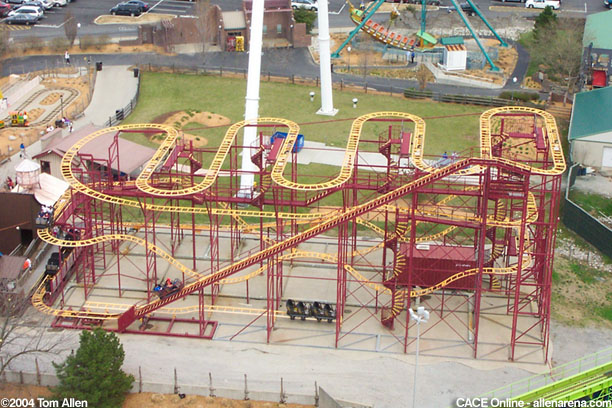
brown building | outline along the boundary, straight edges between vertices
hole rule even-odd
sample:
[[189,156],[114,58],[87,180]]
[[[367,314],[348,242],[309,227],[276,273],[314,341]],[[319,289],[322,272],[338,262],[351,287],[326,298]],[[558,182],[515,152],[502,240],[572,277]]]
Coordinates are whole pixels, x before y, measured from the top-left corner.
[[35,236],[35,220],[37,215],[40,210],[40,205],[36,200],[33,194],[5,192],[0,192],[0,251],[4,254],[9,254],[20,244],[27,246]]
[[[164,47],[168,52],[187,53],[194,53],[213,50],[228,51],[237,51],[248,50],[250,23],[252,12],[252,0],[244,0],[241,10],[229,11],[222,11],[219,6],[213,5],[197,13],[203,13],[200,17],[191,19],[179,18],[163,21],[156,25],[143,25],[139,27],[139,39],[125,42],[125,45],[150,43]],[[296,23],[294,19],[290,0],[265,0],[264,7],[263,47],[271,48],[276,47],[305,47],[310,45],[310,36],[306,32],[306,23]]]
[[[293,18],[293,12],[290,0],[265,0],[264,4],[263,47],[289,47],[292,43],[293,31],[295,22]],[[245,0],[243,3],[243,9],[247,27],[250,31],[250,22],[252,15],[252,0]]]
[[[146,162],[154,155],[155,150],[119,137],[118,142],[118,160],[109,158],[109,148],[114,139],[114,134],[110,134],[99,137],[86,144],[79,152],[84,155],[91,156],[98,165],[105,166],[109,164],[114,173],[119,172],[132,176],[137,176]],[[61,161],[66,151],[82,138],[100,129],[93,125],[87,125],[62,139],[60,132],[54,134],[50,134],[48,139],[43,140],[43,151],[33,158],[40,163],[42,172],[50,174],[55,177],[62,178],[61,167]]]

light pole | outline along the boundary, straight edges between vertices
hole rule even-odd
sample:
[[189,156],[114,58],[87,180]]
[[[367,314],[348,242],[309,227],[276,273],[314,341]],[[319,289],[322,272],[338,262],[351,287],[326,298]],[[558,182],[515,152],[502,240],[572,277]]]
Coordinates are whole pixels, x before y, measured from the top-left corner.
[[63,95],[60,95],[60,99],[61,115],[62,119],[64,118],[63,103]]
[[413,308],[408,308],[410,315],[411,320],[415,321],[417,329],[416,346],[416,353],[414,374],[413,385],[413,398],[412,407],[415,408],[416,406],[416,396],[417,374],[419,351],[420,329],[420,323],[426,323],[429,319],[429,313],[423,306],[419,306],[416,313],[411,309]]
[[348,57],[348,70],[350,74],[350,60],[351,56],[350,58],[351,52],[351,46],[349,46],[347,47]]

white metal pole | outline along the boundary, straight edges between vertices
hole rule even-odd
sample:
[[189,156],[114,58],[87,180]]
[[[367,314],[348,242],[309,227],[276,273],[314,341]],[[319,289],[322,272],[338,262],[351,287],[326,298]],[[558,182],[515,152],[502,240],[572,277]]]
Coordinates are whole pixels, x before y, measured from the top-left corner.
[[[251,25],[249,47],[249,58],[246,99],[245,108],[245,120],[253,120],[258,118],[261,63],[263,28],[264,6],[264,0],[253,0],[252,4]],[[258,169],[251,160],[252,152],[252,146],[257,140],[257,127],[246,127],[244,131],[242,158],[240,189],[239,196],[250,196],[253,188],[254,180],[254,174]]]
[[415,367],[414,371],[413,388],[413,398],[412,407],[415,408],[416,406],[416,398],[417,376],[418,362],[419,352],[420,330],[420,326],[421,318],[419,317],[416,321],[417,330],[416,349]]
[[328,0],[318,0],[318,27],[319,33],[318,37],[320,61],[321,93],[321,109],[316,113],[323,115],[333,116],[339,111],[333,107],[331,67],[330,46],[329,24],[328,11]]

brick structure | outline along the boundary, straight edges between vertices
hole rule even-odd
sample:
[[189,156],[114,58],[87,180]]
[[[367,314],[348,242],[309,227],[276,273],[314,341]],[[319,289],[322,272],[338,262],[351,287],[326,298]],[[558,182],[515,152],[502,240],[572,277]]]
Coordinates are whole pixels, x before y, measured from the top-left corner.
[[[124,45],[136,45],[149,43],[164,47],[168,52],[201,52],[203,42],[207,46],[217,46],[220,51],[233,51],[235,43],[235,37],[244,36],[245,50],[248,50],[250,19],[252,12],[252,0],[244,0],[242,10],[224,12],[216,5],[207,8],[205,15],[201,18],[175,18],[171,20],[165,20],[155,25],[140,25],[139,30],[139,36],[137,40],[132,40]],[[289,0],[265,0],[263,44],[267,48],[278,47],[302,47],[309,46],[311,41],[310,36],[306,32],[306,24],[295,22]]]

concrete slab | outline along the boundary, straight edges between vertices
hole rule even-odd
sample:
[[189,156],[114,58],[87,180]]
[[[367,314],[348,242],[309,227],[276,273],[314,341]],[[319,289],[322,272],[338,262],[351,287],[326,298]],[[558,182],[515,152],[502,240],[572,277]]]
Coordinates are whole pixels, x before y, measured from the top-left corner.
[[[108,126],[109,117],[113,117],[116,110],[124,108],[133,99],[136,94],[138,86],[138,78],[135,78],[132,71],[128,70],[128,66],[103,66],[102,71],[97,71],[96,78],[95,89],[90,104],[85,111],[83,120],[78,120],[79,124],[84,121],[87,123],[92,123],[99,126]],[[116,85],[121,83],[121,87]]]

